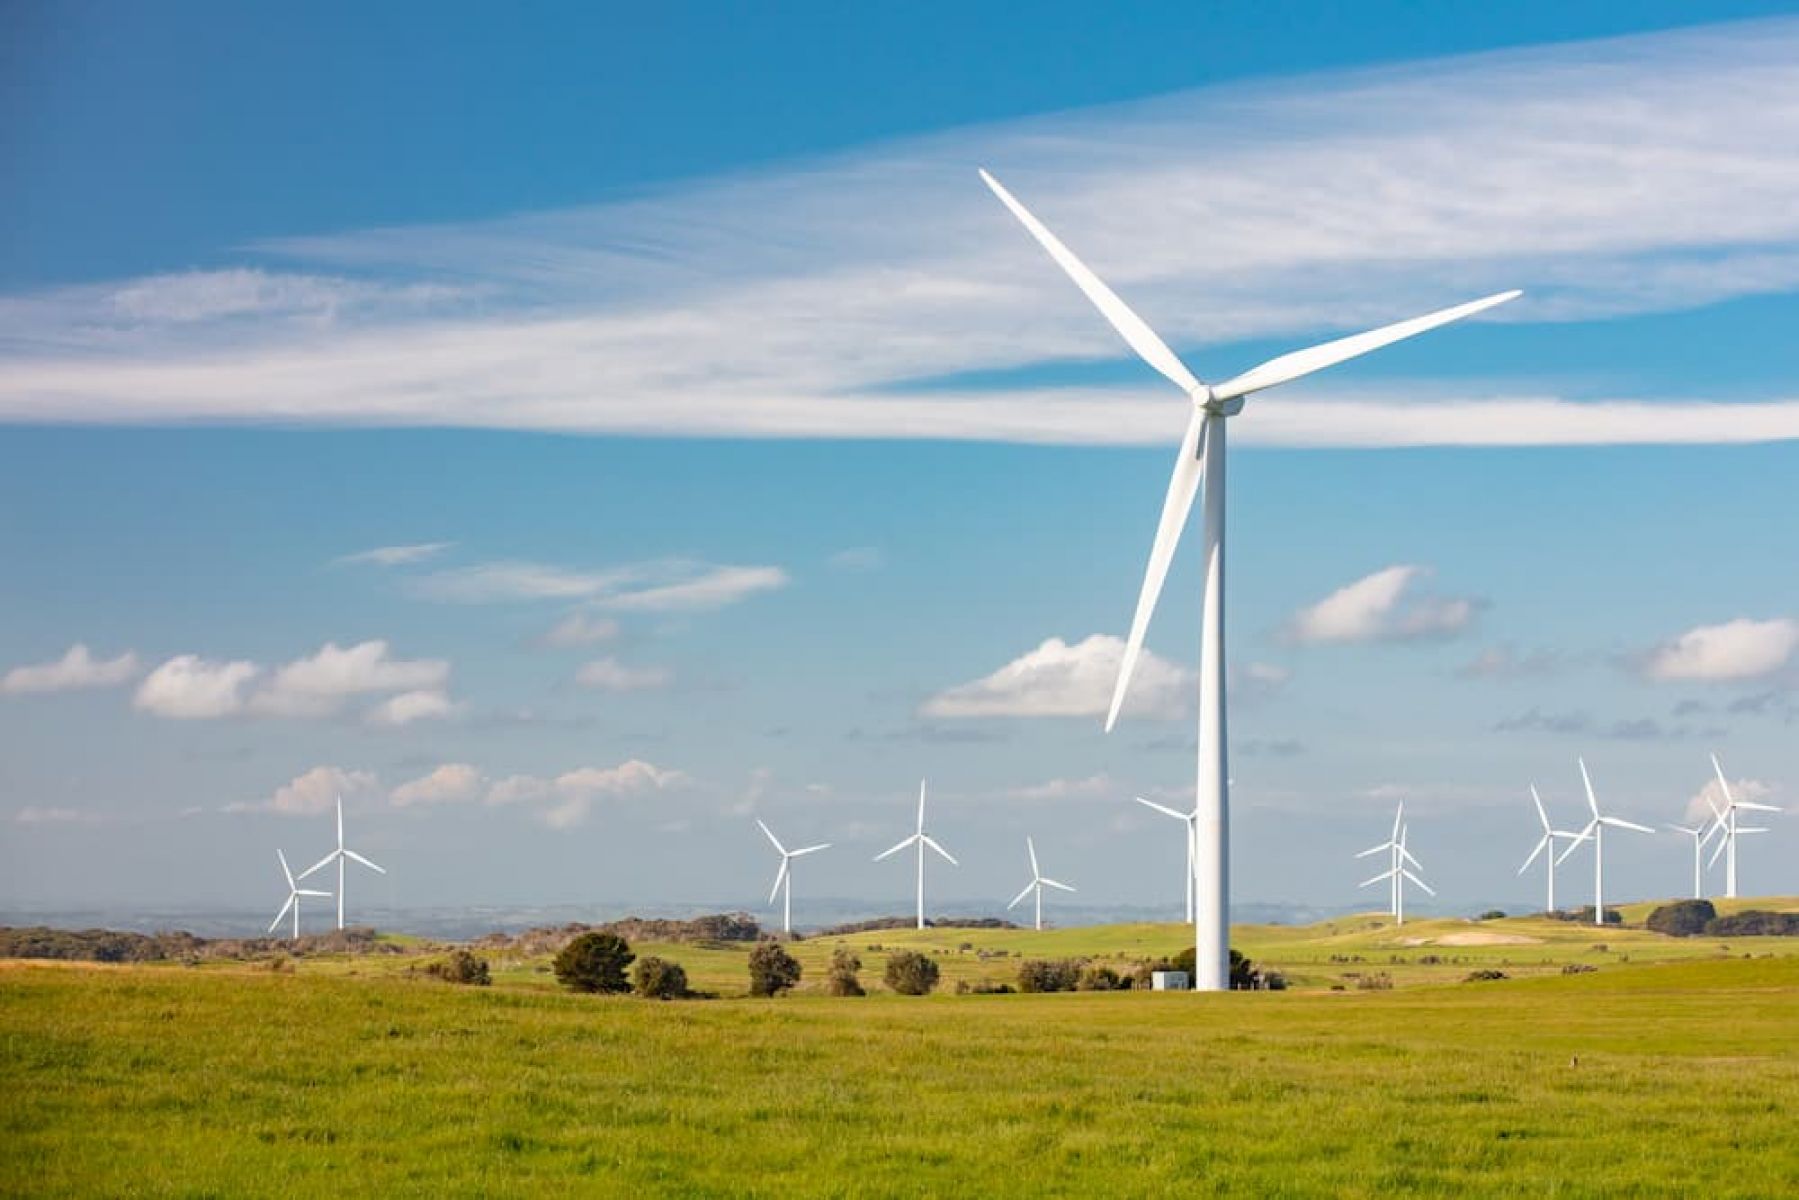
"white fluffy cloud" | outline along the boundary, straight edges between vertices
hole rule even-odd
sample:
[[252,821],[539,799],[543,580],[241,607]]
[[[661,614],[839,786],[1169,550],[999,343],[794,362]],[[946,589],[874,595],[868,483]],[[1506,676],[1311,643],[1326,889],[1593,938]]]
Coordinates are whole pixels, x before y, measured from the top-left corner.
[[290,816],[310,816],[331,812],[339,796],[348,800],[375,793],[378,779],[372,772],[346,769],[329,765],[320,765],[311,769],[279,788],[267,799],[251,802],[234,802],[225,806],[227,812],[267,811]]
[[597,799],[659,793],[684,786],[690,781],[682,771],[659,768],[648,762],[632,759],[611,768],[582,767],[551,778],[515,774],[492,784],[484,800],[491,805],[533,805],[537,818],[553,828],[566,828],[583,823]]
[[387,699],[370,709],[365,719],[368,724],[380,727],[394,728],[406,726],[418,721],[440,719],[453,715],[457,707],[441,689],[422,689],[400,693]]
[[[703,611],[726,607],[759,593],[786,587],[791,577],[780,567],[716,565],[679,560],[663,560],[592,571],[582,571],[531,562],[494,562],[430,574],[417,582],[417,591],[429,598],[470,603],[541,600],[580,600],[615,611],[642,612]],[[588,627],[572,626],[571,634]]]
[[138,709],[162,717],[174,719],[209,719],[234,715],[244,710],[244,690],[260,673],[260,668],[252,662],[239,660],[222,662],[207,660],[191,653],[168,660],[151,672],[138,688],[133,702]]
[[482,773],[474,766],[464,763],[450,763],[441,765],[426,775],[398,785],[390,794],[390,802],[397,807],[429,806],[472,802],[480,798],[485,782]]
[[110,660],[95,659],[85,644],[76,643],[59,659],[48,663],[23,665],[10,669],[0,680],[0,693],[13,694],[55,692],[120,686],[135,677],[140,670],[138,656],[130,651]]
[[1472,598],[1438,596],[1416,592],[1412,586],[1431,571],[1426,567],[1402,564],[1388,567],[1343,586],[1321,600],[1296,612],[1287,625],[1287,638],[1298,643],[1348,643],[1384,640],[1409,640],[1451,636],[1469,626],[1480,604]]
[[[947,689],[925,701],[918,713],[928,718],[1009,717],[1102,717],[1107,711],[1123,655],[1123,639],[1096,633],[1073,645],[1054,637],[982,678]],[[1193,674],[1145,650],[1138,661],[1124,711],[1136,715],[1167,717],[1181,713],[1193,686]]]
[[667,668],[655,666],[643,667],[629,667],[611,656],[587,662],[577,671],[576,680],[582,686],[598,690],[613,692],[632,692],[667,687],[673,675]]
[[1644,660],[1644,673],[1651,679],[1666,681],[1735,681],[1765,677],[1785,667],[1799,647],[1799,620],[1784,618],[1760,620],[1741,618],[1721,624],[1692,628],[1650,652]]

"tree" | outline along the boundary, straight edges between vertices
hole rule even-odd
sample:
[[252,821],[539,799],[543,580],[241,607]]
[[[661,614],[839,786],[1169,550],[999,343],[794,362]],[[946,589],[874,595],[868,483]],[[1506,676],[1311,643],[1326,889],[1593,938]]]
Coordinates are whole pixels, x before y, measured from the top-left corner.
[[1645,924],[1649,930],[1676,937],[1687,937],[1705,933],[1709,922],[1713,921],[1717,915],[1715,907],[1708,899],[1688,899],[1657,907],[1648,917]]
[[857,977],[862,965],[858,956],[846,947],[839,947],[833,952],[827,980],[827,993],[833,996],[845,997],[862,996],[867,993]]
[[1071,960],[1028,960],[1020,964],[1017,980],[1018,991],[1025,993],[1044,993],[1070,991],[1075,990],[1080,974],[1079,965]]
[[792,988],[801,979],[801,966],[782,946],[774,942],[763,942],[751,952],[748,965],[750,976],[750,995],[755,996],[772,997]]
[[884,977],[886,984],[895,992],[906,995],[925,995],[932,991],[938,982],[939,972],[938,964],[931,957],[915,951],[900,950],[894,952],[887,960]]
[[633,974],[634,989],[640,997],[662,999],[678,999],[688,995],[687,977],[683,968],[677,963],[654,956],[647,956],[637,961]]
[[425,967],[426,973],[453,983],[477,986],[487,986],[491,983],[489,966],[486,960],[465,949],[457,949],[452,952],[447,959],[431,963]]
[[[1233,990],[1253,990],[1258,988],[1262,978],[1253,963],[1241,952],[1232,947],[1229,952],[1229,987]],[[1170,969],[1187,972],[1190,980],[1196,980],[1195,966],[1196,960],[1195,947],[1189,946],[1184,948],[1169,961]]]
[[576,992],[614,994],[628,992],[630,987],[625,971],[636,958],[624,939],[613,933],[591,932],[575,937],[554,958],[553,970],[560,983]]
[[1102,964],[1088,964],[1082,968],[1075,986],[1078,991],[1107,991],[1130,987],[1129,979],[1121,979],[1117,971],[1110,967]]

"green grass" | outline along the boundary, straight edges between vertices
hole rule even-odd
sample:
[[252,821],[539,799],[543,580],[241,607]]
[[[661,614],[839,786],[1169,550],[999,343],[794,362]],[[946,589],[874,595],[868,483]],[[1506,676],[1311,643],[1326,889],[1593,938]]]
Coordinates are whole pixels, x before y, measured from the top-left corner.
[[[1613,959],[1628,939],[1633,961],[1588,974],[1441,986],[1407,977],[1396,990],[1219,995],[889,996],[663,1003],[559,994],[526,966],[522,984],[472,990],[404,974],[395,960],[305,961],[294,970],[0,964],[0,1193],[199,1195],[426,1194],[916,1195],[1227,1192],[1251,1196],[1404,1194],[1754,1196],[1799,1195],[1799,957],[1722,957],[1718,947],[1607,929]],[[936,931],[856,935],[851,945],[937,943],[949,978],[1016,962],[954,952],[961,942],[1040,955],[1160,952],[1180,926],[1054,931]],[[1396,936],[1434,937],[1430,921],[1396,930],[1338,927],[1237,931],[1254,956],[1293,965],[1348,948],[1365,956]],[[700,978],[741,969],[741,951],[666,947]],[[1465,953],[1589,954],[1596,930],[1561,942],[1458,948]],[[799,943],[809,968],[829,955],[826,940]],[[1442,923],[1451,932],[1531,923]],[[1651,947],[1690,961],[1651,962]]]

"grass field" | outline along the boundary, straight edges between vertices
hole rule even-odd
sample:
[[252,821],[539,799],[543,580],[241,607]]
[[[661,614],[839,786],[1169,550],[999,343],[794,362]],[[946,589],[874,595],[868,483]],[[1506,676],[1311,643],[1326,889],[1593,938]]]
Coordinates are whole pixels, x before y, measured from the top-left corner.
[[[482,990],[406,975],[398,960],[307,961],[288,973],[249,965],[199,968],[0,964],[1,1192],[108,1195],[472,1194],[905,1195],[1232,1192],[1249,1196],[1430,1194],[1779,1196],[1799,1193],[1799,958],[1791,945],[1756,944],[1756,954],[1611,929],[1599,972],[1474,984],[1428,982],[1431,973],[1471,968],[1395,963],[1396,989],[1195,995],[1084,993],[1042,996],[821,997],[670,1003],[559,994],[529,967]],[[1180,926],[1046,932],[946,930],[945,977],[1017,962],[954,951],[963,941],[1043,955],[1160,952]],[[1409,923],[1401,932],[1354,921],[1302,930],[1239,930],[1238,944],[1291,970],[1322,960],[1321,977],[1346,969],[1329,954],[1378,954],[1389,939],[1452,936],[1468,923]],[[1594,954],[1591,928],[1560,942],[1454,947],[1456,953],[1539,959]],[[706,975],[741,967],[741,951],[668,950]],[[883,931],[849,941],[893,945],[925,935]],[[799,943],[807,961],[829,956],[826,940]]]

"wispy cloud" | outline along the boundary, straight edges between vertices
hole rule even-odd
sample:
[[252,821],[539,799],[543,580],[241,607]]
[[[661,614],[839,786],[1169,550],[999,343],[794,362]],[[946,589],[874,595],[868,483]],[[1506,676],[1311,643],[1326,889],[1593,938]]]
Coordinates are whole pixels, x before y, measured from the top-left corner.
[[681,771],[661,768],[642,760],[632,759],[610,768],[582,767],[551,778],[517,774],[495,782],[486,793],[484,802],[490,805],[526,804],[543,823],[553,828],[568,828],[585,822],[596,800],[653,794],[685,787],[691,780]]
[[1419,591],[1413,585],[1430,573],[1430,568],[1413,565],[1394,565],[1358,579],[1295,613],[1285,629],[1289,640],[1299,643],[1340,643],[1419,640],[1453,636],[1467,627],[1483,603],[1476,598],[1433,595]]
[[223,807],[225,812],[250,812],[265,811],[290,816],[314,816],[332,811],[338,799],[353,800],[374,794],[378,787],[378,779],[372,772],[348,769],[332,765],[320,765],[309,770],[277,789],[263,800],[231,802]]
[[342,556],[333,561],[339,565],[368,564],[389,567],[414,564],[433,558],[455,545],[452,541],[436,542],[378,547]]
[[[780,567],[716,565],[679,560],[662,560],[587,572],[531,562],[493,562],[429,574],[416,580],[418,593],[433,599],[470,603],[545,600],[582,600],[598,607],[624,612],[666,612],[711,610],[725,607],[759,593],[784,588],[791,579]],[[599,627],[590,624],[570,626],[567,621],[557,629],[566,631],[562,645],[579,633],[594,633]]]
[[623,693],[658,689],[668,686],[672,679],[672,673],[666,668],[658,666],[635,667],[624,664],[612,657],[605,657],[585,663],[576,673],[576,682],[584,687],[602,691]]
[[16,666],[0,677],[0,694],[47,693],[121,686],[137,676],[141,668],[137,655],[130,650],[110,660],[95,659],[85,644],[76,642],[61,658],[47,663]]
[[99,814],[87,811],[55,806],[27,806],[18,810],[13,817],[15,823],[25,825],[88,825],[100,823],[101,819]]
[[1463,679],[1502,680],[1537,678],[1554,673],[1563,666],[1562,656],[1546,650],[1521,652],[1508,645],[1489,647],[1481,651],[1472,659],[1457,667],[1454,673]]
[[[982,678],[947,689],[927,699],[918,712],[924,718],[1018,717],[1098,717],[1106,714],[1122,661],[1124,642],[1115,636],[1095,634],[1073,644],[1053,637]],[[1146,650],[1137,662],[1125,712],[1156,717],[1176,716],[1183,710],[1194,679],[1190,673]]]
[[619,623],[615,619],[598,617],[583,613],[578,612],[567,615],[539,639],[541,645],[553,648],[567,648],[580,647],[611,640],[617,637],[620,631]]
[[[20,421],[258,421],[525,428],[631,434],[970,438],[1057,442],[1168,443],[1178,435],[1179,404],[1156,386],[1060,388],[1041,384],[1043,366],[1122,356],[1116,341],[974,180],[972,164],[990,163],[1208,375],[1248,365],[1206,348],[1253,337],[1300,337],[1376,323],[1513,284],[1530,292],[1503,321],[1561,321],[1670,310],[1799,288],[1799,21],[1770,21],[1202,90],[1133,104],[962,130],[588,208],[460,226],[388,229],[268,243],[253,266],[194,276],[163,276],[0,300],[0,419]],[[1238,437],[1270,444],[1374,445],[1741,441],[1799,437],[1799,399],[1713,406],[1705,396],[1571,400],[1549,389],[1468,383],[1399,400],[1314,393],[1260,409]]]
[[158,666],[141,682],[133,701],[139,710],[171,719],[215,719],[248,714],[271,717],[318,718],[333,716],[358,697],[398,693],[368,715],[371,723],[394,725],[429,716],[446,715],[451,705],[442,689],[449,679],[450,663],[433,659],[409,660],[395,658],[387,641],[375,639],[344,647],[328,642],[312,655],[291,661],[271,671],[248,660],[213,661],[194,654],[177,655]]

